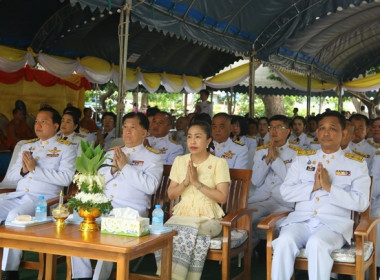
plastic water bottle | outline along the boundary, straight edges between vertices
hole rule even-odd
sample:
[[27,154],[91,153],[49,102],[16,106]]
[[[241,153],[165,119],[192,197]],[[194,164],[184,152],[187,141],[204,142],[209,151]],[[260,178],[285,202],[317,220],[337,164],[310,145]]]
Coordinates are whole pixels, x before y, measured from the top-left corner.
[[45,196],[39,196],[39,198],[36,204],[35,209],[35,219],[38,221],[42,221],[46,220],[47,216],[47,203],[44,197]]
[[161,207],[161,205],[155,205],[155,208],[152,213],[152,228],[161,228],[163,227],[164,213]]

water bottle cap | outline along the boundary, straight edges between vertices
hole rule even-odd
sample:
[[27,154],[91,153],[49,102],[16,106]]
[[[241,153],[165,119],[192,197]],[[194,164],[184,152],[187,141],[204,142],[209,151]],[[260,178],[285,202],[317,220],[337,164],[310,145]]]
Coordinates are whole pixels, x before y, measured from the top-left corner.
[[161,208],[161,205],[159,204],[154,206],[156,207],[154,208]]
[[44,199],[44,196],[39,196],[39,199]]

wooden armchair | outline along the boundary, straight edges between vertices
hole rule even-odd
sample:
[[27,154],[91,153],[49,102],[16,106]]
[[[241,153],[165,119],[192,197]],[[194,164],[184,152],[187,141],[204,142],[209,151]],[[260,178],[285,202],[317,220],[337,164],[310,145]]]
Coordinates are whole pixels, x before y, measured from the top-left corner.
[[[366,270],[369,269],[369,279],[374,280],[376,279],[376,223],[380,222],[380,218],[370,218],[370,205],[365,212],[361,213],[352,211],[352,215],[354,222],[354,235],[351,246],[347,250],[351,249],[355,250],[354,262],[349,262],[337,261],[333,250],[332,256],[334,260],[334,264],[332,270],[333,273],[349,275],[355,275],[357,280],[364,280]],[[275,223],[280,219],[287,216],[290,212],[272,214],[263,219],[258,225],[258,228],[267,230],[267,243],[266,252],[267,274],[267,280],[271,280],[272,258],[272,242],[275,237]],[[308,270],[308,260],[304,257],[297,257],[295,261],[295,269],[302,270]],[[345,246],[342,251],[346,251]],[[372,252],[369,248],[372,247]]]

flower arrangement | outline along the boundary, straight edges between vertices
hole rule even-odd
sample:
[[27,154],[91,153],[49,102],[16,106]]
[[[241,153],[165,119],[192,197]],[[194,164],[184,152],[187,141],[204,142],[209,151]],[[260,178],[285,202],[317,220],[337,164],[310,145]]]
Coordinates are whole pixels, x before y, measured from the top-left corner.
[[78,172],[73,178],[73,182],[77,184],[79,192],[68,200],[68,206],[69,210],[76,209],[78,212],[81,208],[86,211],[90,211],[93,209],[98,209],[101,214],[108,214],[113,208],[110,202],[104,193],[105,183],[104,177],[102,174],[98,174],[98,170],[107,165],[103,162],[108,158],[103,155],[103,151],[99,145],[95,148],[88,142],[81,141],[82,154],[76,160],[76,168]]

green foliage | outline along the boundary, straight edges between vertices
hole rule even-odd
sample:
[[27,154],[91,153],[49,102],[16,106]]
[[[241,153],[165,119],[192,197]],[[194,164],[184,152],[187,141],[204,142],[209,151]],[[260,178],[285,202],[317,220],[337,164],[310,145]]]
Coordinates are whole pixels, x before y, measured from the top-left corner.
[[104,166],[103,163],[108,158],[103,156],[103,151],[99,145],[94,149],[93,145],[90,143],[86,141],[81,141],[81,146],[82,152],[81,156],[77,157],[76,162],[76,169],[80,172],[78,173],[95,175],[100,168]]
[[78,199],[75,198],[75,197],[71,197],[73,198],[70,198],[67,204],[70,211],[75,209],[75,210],[79,211],[80,208],[82,208],[87,211],[91,211],[94,208],[99,209],[99,212],[102,214],[109,214],[113,208],[113,207],[110,201],[106,203],[99,203],[95,204],[90,201],[86,202],[83,202]]
[[157,106],[159,108],[168,112],[171,110],[169,109],[174,109],[175,111],[176,116],[182,116],[183,114],[183,104],[184,94],[182,93],[155,93],[153,94],[148,94],[148,102],[151,107]]

